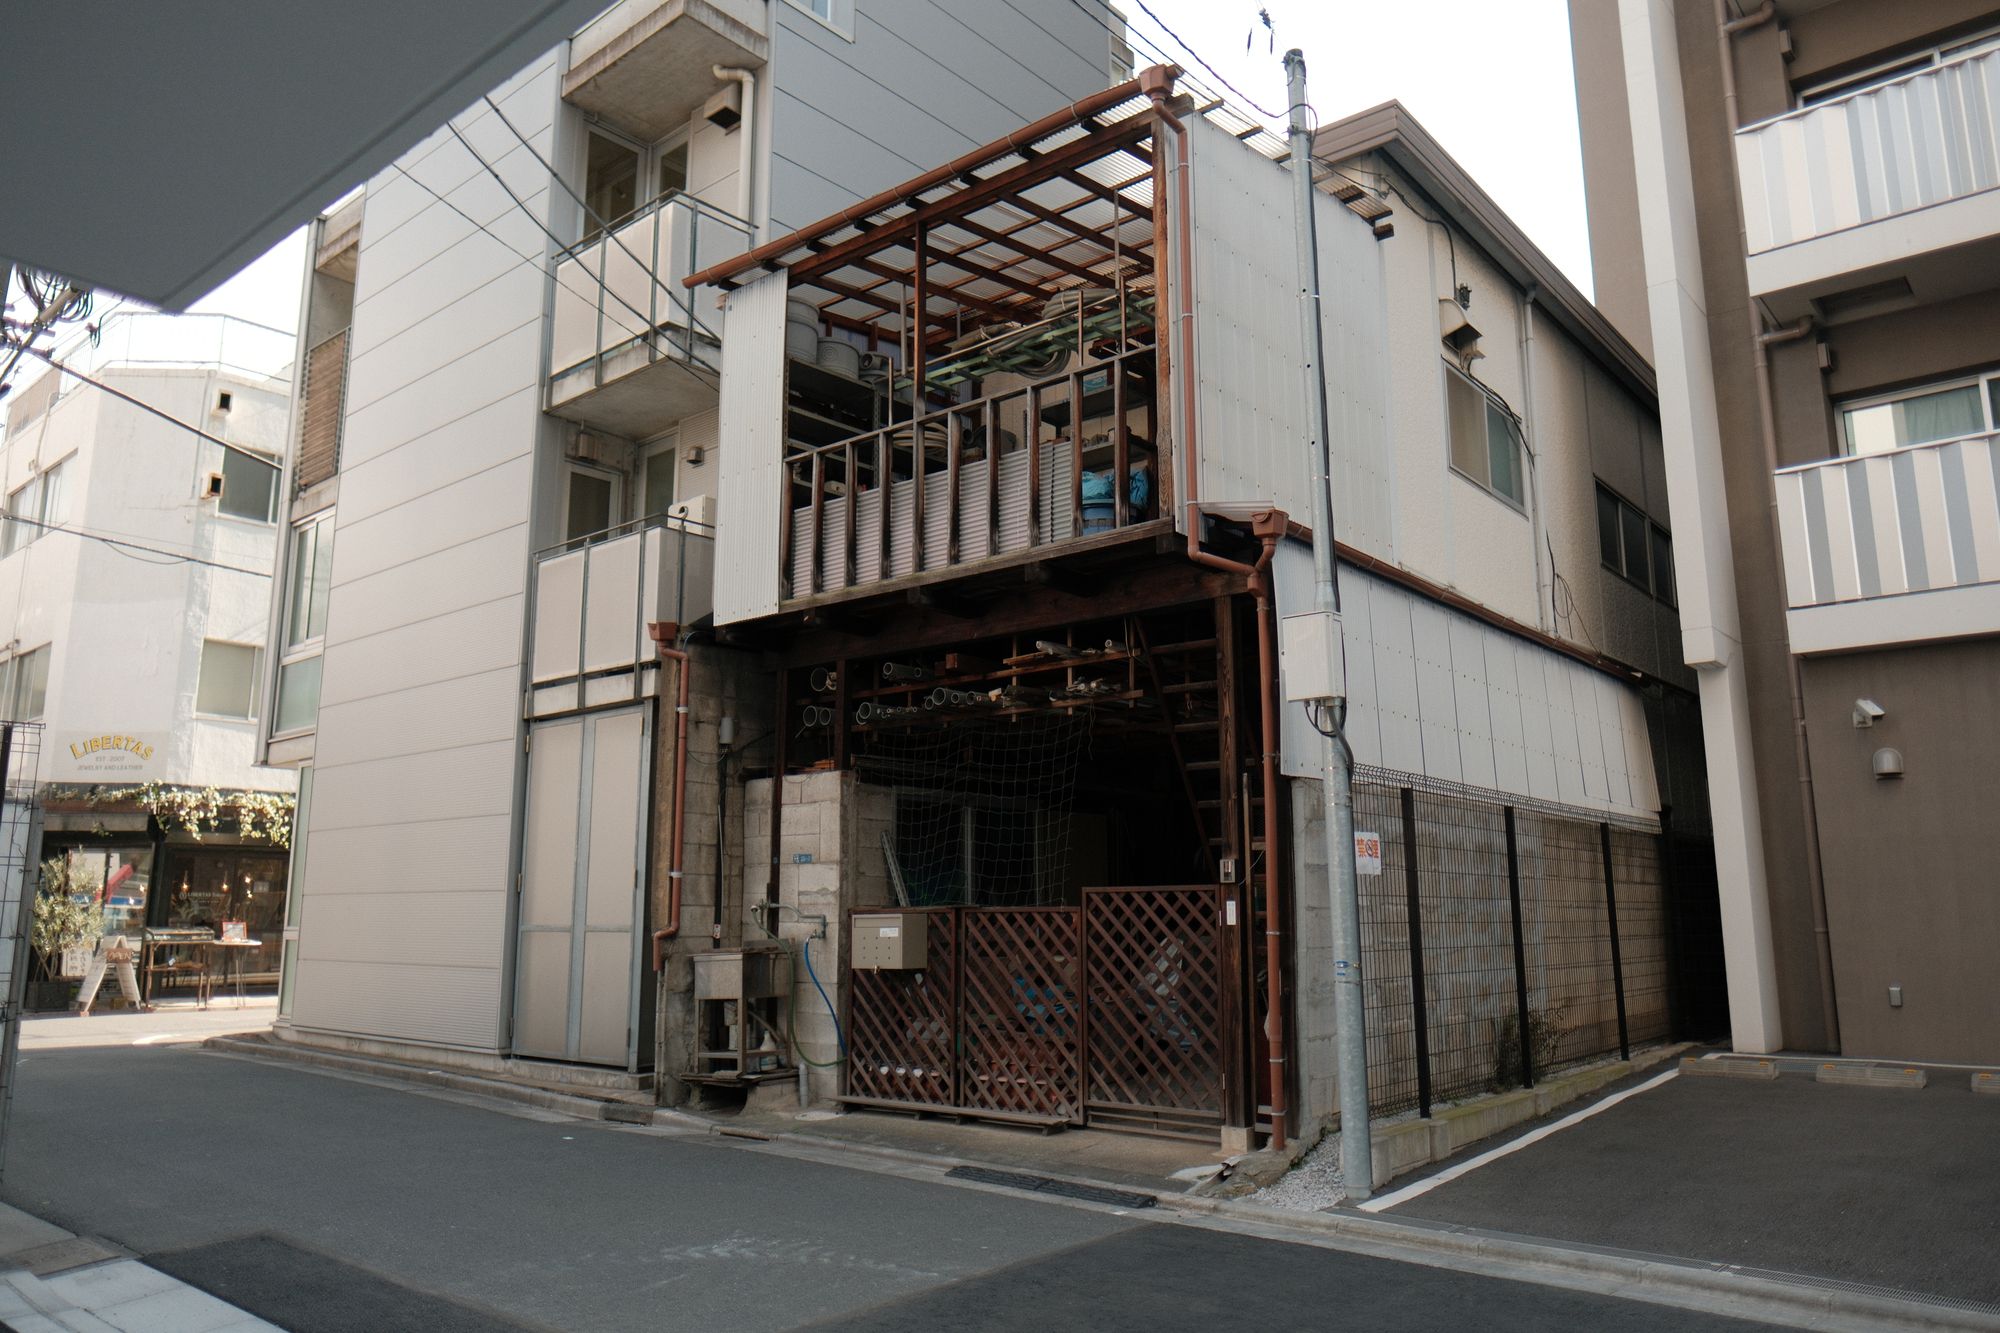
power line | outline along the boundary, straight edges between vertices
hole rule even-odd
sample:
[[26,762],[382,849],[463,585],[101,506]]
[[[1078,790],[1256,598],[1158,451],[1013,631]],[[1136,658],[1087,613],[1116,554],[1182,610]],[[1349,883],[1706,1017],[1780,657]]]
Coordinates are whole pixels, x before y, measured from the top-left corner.
[[391,166],[401,175],[478,230],[493,239],[522,263],[526,264],[552,279],[556,284],[589,304],[595,299],[587,292],[563,280],[558,271],[551,269],[540,260],[515,248],[496,232],[467,213],[447,197],[413,175],[398,162],[391,162]]
[[121,554],[141,552],[168,557],[168,562],[147,561],[146,563],[187,563],[264,578],[272,577],[271,571],[253,569],[210,560],[203,557],[58,524],[52,524],[23,516],[7,515],[0,517],[0,523],[20,523],[48,533],[60,533],[118,548]]
[[1244,104],[1269,120],[1285,119],[1280,113],[1272,111],[1260,105],[1224,77],[1197,51],[1169,26],[1142,0],[1135,0],[1138,8],[1204,69],[1224,87],[1241,99]]
[[[1148,56],[1160,64],[1172,66],[1179,64],[1148,37],[1124,24],[1124,16],[1109,8],[1109,0],[1071,0],[1072,5],[1092,20],[1111,37],[1133,44],[1138,54]],[[1213,100],[1222,100],[1197,79],[1183,71],[1182,82]],[[1105,19],[1100,9],[1116,15],[1122,24],[1115,28]]]
[[153,405],[73,369],[42,349],[27,347],[25,351],[61,372],[218,446],[228,452],[238,454],[265,466],[276,466],[272,457],[240,446],[183,421]]
[[[582,208],[586,216],[598,226],[605,237],[653,278],[655,286],[668,291],[669,298],[689,320],[691,329],[698,328],[712,336],[695,314],[690,303],[683,301],[680,293],[660,284],[653,268],[631,250],[611,226],[555,169],[553,165],[513,123],[489,94],[483,99],[499,120],[548,173],[551,180]],[[551,239],[561,244],[550,231]]]

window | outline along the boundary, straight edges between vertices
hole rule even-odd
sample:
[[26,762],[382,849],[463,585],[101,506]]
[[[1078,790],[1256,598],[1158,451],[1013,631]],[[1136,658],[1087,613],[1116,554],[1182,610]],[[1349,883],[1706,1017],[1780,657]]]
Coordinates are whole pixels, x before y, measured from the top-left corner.
[[1843,448],[1848,455],[1887,453],[1903,447],[1931,443],[1990,432],[2000,411],[2000,373],[1926,386],[1860,401],[1840,408]]
[[1596,492],[1601,558],[1605,567],[1670,607],[1676,604],[1671,537],[1664,529],[1649,520],[1642,511],[1600,484]]
[[257,715],[257,690],[261,649],[254,646],[210,639],[204,641],[199,668],[195,712],[205,716],[253,720]]
[[222,464],[223,490],[218,503],[219,512],[228,516],[264,523],[276,522],[279,468],[239,449],[224,449]]
[[1524,503],[1524,480],[1519,429],[1511,412],[1496,396],[1457,369],[1446,366],[1450,461],[1453,469],[1517,506]]
[[40,479],[36,478],[10,494],[7,499],[6,510],[8,521],[5,525],[4,550],[0,550],[0,555],[10,555],[28,545],[41,531],[35,524],[40,506]]
[[676,470],[677,450],[672,442],[648,451],[644,458],[643,495],[643,516],[651,517],[666,514],[676,499]]
[[1905,77],[1991,50],[2000,45],[2000,33],[1990,31],[1974,37],[1957,41],[1913,55],[1902,57],[1799,90],[1797,100],[1799,107],[1815,106],[1892,82]]
[[565,501],[564,541],[574,541],[603,531],[615,523],[618,498],[617,477],[579,466],[571,466],[568,471]]
[[330,592],[330,574],[333,534],[331,515],[323,515],[295,528],[287,586],[288,609],[286,645],[288,649],[320,639],[323,635]]
[[37,532],[65,525],[68,517],[67,494],[67,477],[70,460],[66,459],[44,470],[40,479],[39,521],[45,526]]
[[596,218],[613,225],[637,207],[641,153],[638,148],[594,128],[589,133],[583,197],[588,210],[584,222],[583,239],[589,240],[603,231]]
[[35,721],[41,719],[45,711],[51,651],[47,644],[31,651],[16,654],[0,665],[0,715],[11,721]]
[[272,732],[273,736],[312,728],[316,723],[321,677],[321,652],[330,591],[330,571],[333,542],[333,515],[325,512],[295,528],[286,583],[285,646],[279,669]]
[[657,199],[674,192],[685,192],[688,185],[688,141],[684,131],[656,148],[653,198]]

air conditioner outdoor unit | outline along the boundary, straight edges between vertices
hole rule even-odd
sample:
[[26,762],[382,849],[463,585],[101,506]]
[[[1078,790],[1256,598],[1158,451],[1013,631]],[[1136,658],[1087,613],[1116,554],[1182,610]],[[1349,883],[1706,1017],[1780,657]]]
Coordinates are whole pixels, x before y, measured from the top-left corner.
[[713,494],[699,494],[673,503],[668,510],[671,519],[713,529],[716,519],[716,500]]

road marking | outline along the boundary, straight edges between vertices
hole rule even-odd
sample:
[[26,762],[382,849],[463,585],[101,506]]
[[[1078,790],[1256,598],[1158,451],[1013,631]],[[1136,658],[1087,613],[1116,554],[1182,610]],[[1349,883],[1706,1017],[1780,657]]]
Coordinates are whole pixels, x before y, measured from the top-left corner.
[[1610,1096],[1559,1121],[1542,1127],[1509,1142],[1403,1188],[1358,1205],[1359,1210],[1373,1213],[1387,1210],[1415,1198],[1493,1161],[1522,1149],[1632,1097],[1658,1086],[1676,1077],[1679,1070],[1674,1068],[1643,1083]]

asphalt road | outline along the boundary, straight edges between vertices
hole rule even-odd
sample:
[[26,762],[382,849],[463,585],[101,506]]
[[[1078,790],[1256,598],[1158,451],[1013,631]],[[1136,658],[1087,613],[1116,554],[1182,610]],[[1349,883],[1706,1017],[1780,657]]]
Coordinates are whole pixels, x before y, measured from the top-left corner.
[[1821,1085],[1799,1072],[1769,1082],[1679,1077],[1434,1189],[1384,1214],[1652,1253],[1703,1259],[2000,1305],[2000,1098],[1972,1095],[1962,1071],[1932,1071],[1930,1087],[1917,1091]]
[[296,1333],[421,1329],[425,1333],[480,1333],[517,1328],[768,1330],[820,1323],[855,1329],[1302,1327],[1681,1330],[1746,1327],[1692,1312],[1415,1265],[781,1156],[706,1137],[670,1137],[165,1046],[40,1051],[23,1059],[2,1198],[74,1231],[103,1237]]

